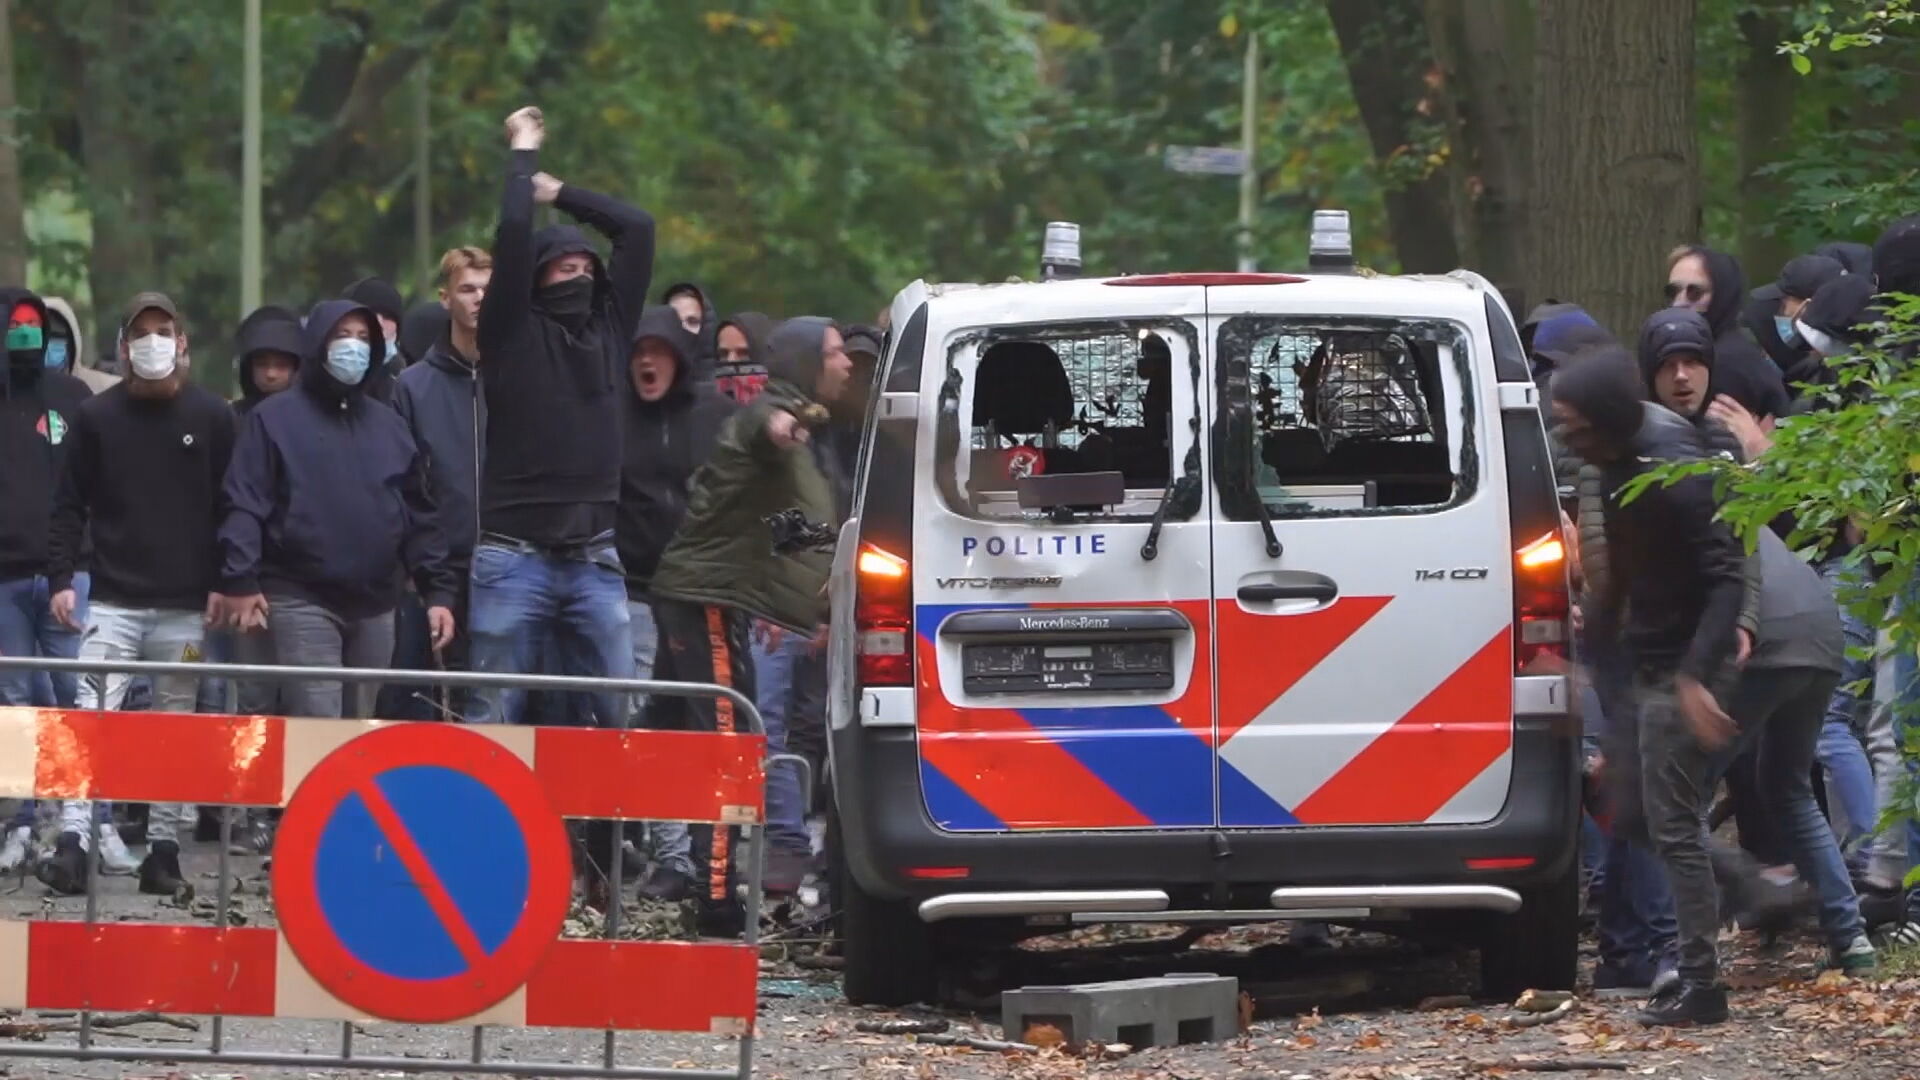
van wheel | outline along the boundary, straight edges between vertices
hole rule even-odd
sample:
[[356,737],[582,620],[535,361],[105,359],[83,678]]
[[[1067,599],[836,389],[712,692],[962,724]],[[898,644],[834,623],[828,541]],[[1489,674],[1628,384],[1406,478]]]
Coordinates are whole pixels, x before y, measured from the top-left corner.
[[1487,997],[1511,1000],[1528,989],[1573,990],[1577,974],[1579,931],[1578,900],[1580,887],[1577,860],[1558,879],[1522,892],[1522,906],[1516,914],[1491,919],[1480,944],[1482,991]]
[[837,816],[829,820],[830,876],[843,962],[843,994],[851,1005],[895,1006],[933,1001],[939,988],[932,929],[920,919],[912,902],[873,897],[857,884],[842,857]]

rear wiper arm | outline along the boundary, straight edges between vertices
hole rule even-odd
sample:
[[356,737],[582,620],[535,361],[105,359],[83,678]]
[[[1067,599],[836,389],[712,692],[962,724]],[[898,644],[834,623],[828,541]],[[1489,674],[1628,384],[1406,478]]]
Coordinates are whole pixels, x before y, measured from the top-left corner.
[[1274,529],[1270,512],[1256,485],[1252,492],[1254,505],[1265,543],[1266,554],[1270,558],[1279,558],[1283,549]]

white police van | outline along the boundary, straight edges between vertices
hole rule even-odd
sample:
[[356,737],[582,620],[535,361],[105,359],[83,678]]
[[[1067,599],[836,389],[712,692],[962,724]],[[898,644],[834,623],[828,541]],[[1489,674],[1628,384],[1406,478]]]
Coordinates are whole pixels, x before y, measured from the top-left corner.
[[1567,707],[1568,592],[1554,481],[1528,364],[1504,300],[1478,275],[1379,277],[1354,272],[1344,212],[1317,213],[1312,274],[1220,273],[1077,279],[1077,228],[1038,283],[908,286],[896,299],[833,581],[829,749],[848,998],[885,1005],[930,997],[943,966],[972,948],[1070,925],[1121,921],[1220,923],[1310,918],[1435,932],[1479,944],[1487,991],[1572,984],[1577,931],[1578,736]]

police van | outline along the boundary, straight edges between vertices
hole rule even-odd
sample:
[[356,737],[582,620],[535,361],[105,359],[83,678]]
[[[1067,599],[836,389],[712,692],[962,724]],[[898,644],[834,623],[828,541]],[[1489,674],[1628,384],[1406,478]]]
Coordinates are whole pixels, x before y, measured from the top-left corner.
[[895,300],[833,578],[829,711],[834,845],[848,998],[859,1004],[929,999],[944,968],[970,951],[1068,927],[1111,922],[1222,924],[1301,918],[1396,929],[1477,945],[1487,993],[1573,985],[1577,931],[1578,737],[1569,715],[1567,562],[1546,438],[1521,341],[1502,297],[1477,275],[1374,277],[1354,271],[1344,212],[1316,213],[1311,272],[1077,277],[1077,228],[1049,226],[1047,281],[906,287]]

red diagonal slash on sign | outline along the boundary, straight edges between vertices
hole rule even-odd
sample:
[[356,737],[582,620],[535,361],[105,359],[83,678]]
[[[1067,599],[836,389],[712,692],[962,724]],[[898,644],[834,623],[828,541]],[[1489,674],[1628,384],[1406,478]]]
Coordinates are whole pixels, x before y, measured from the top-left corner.
[[470,968],[477,968],[488,954],[401,819],[379,789],[376,779],[369,779],[354,788],[354,794],[360,799],[381,832],[392,846],[394,853],[445,929]]

